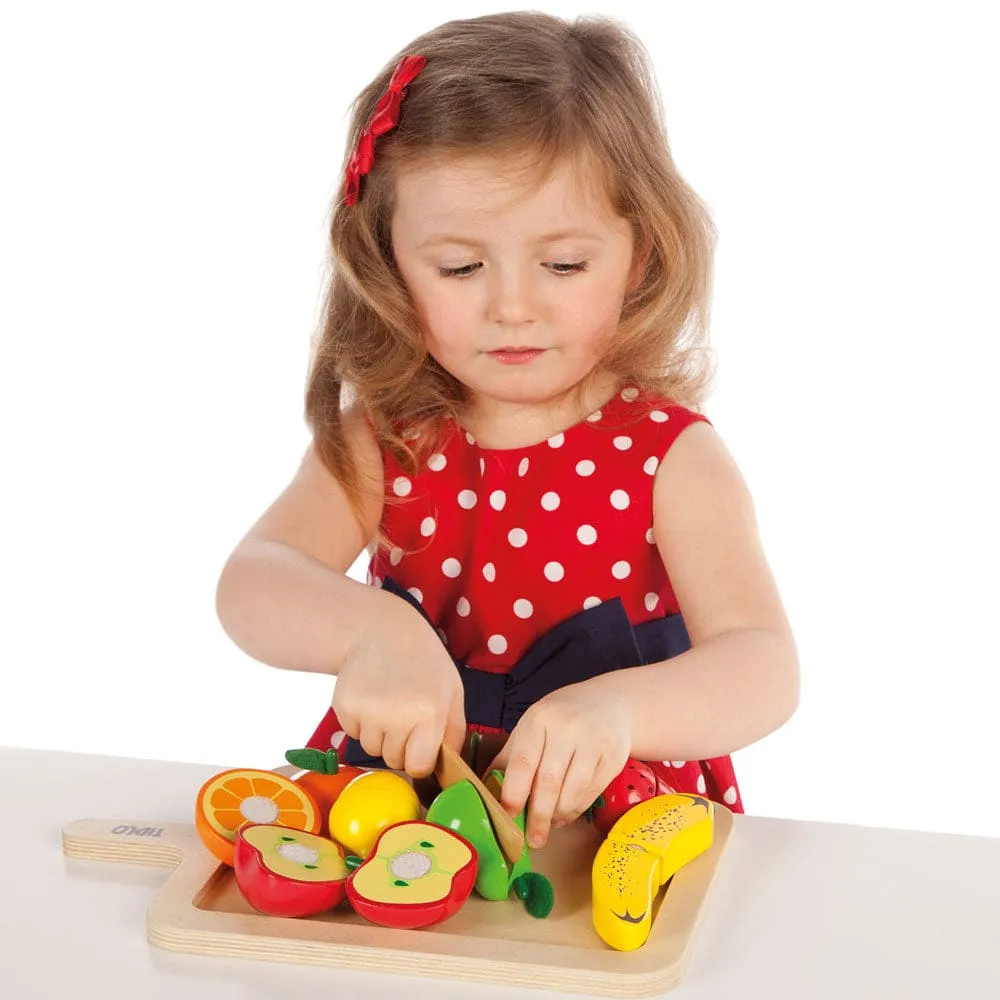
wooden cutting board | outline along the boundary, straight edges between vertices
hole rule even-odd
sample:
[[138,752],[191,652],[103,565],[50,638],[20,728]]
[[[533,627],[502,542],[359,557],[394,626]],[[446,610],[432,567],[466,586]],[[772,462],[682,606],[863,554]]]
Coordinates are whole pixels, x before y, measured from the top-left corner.
[[591,914],[591,864],[601,836],[583,821],[552,830],[547,847],[532,853],[533,867],[551,879],[555,894],[555,908],[547,919],[531,918],[513,892],[507,901],[486,901],[473,894],[456,916],[423,930],[409,931],[374,926],[351,911],[346,902],[329,913],[298,919],[267,917],[252,909],[239,892],[231,869],[217,861],[203,846],[193,825],[158,823],[147,820],[79,819],[63,828],[63,850],[67,857],[163,866],[175,869],[147,907],[146,934],[152,944],[174,951],[494,983],[614,997],[641,997],[662,993],[678,983],[733,824],[731,812],[716,803],[713,846],[676,874],[660,895],[649,938],[640,950],[620,953],[606,946],[593,929]]

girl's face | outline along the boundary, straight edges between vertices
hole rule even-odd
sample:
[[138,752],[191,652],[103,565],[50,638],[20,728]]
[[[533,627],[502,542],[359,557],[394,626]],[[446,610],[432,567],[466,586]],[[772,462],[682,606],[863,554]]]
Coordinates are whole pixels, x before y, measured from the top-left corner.
[[542,188],[525,191],[503,176],[494,160],[465,159],[441,166],[410,169],[397,178],[391,236],[396,262],[423,324],[427,349],[437,362],[468,388],[472,405],[503,402],[529,405],[556,399],[595,372],[600,342],[615,332],[626,292],[633,278],[633,241],[630,223],[614,215],[605,197],[562,166]]

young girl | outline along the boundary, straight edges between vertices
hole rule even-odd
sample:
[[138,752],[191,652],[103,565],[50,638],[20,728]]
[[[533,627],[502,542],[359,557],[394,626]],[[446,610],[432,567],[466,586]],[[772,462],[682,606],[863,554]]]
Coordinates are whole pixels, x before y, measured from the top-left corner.
[[[562,19],[526,11],[446,23],[399,52],[355,101],[350,144],[331,224],[333,274],[305,401],[313,439],[293,480],[239,543],[220,575],[217,612],[226,631],[249,655],[274,666],[337,675],[333,703],[309,744],[337,748],[348,762],[389,766],[421,779],[431,773],[442,741],[460,748],[469,730],[494,736],[495,765],[505,769],[502,804],[515,814],[527,805],[528,843],[543,845],[551,828],[581,816],[631,757],[653,762],[666,785],[743,809],[729,754],[783,725],[798,704],[798,667],[793,638],[758,539],[752,503],[740,473],[698,405],[709,379],[705,349],[714,229],[706,211],[672,164],[646,51],[625,27],[602,17]],[[367,586],[345,575],[366,546],[370,557]]]

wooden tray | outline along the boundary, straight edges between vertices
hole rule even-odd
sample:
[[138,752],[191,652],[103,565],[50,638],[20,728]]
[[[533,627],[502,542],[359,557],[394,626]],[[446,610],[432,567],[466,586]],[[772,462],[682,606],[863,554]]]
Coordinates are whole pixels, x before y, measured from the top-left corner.
[[582,821],[552,831],[548,845],[532,854],[533,866],[552,880],[556,903],[548,919],[531,918],[513,892],[508,901],[486,901],[473,894],[458,914],[425,930],[397,930],[375,926],[353,913],[346,902],[331,912],[301,919],[267,917],[252,909],[239,892],[231,869],[219,863],[203,846],[193,825],[152,823],[148,821],[80,819],[63,828],[63,850],[68,857],[177,867],[147,907],[146,928],[149,942],[172,951],[373,970],[409,975],[491,982],[613,997],[640,997],[664,992],[679,982],[705,900],[733,826],[731,812],[716,803],[714,841],[712,848],[679,871],[660,894],[649,937],[643,948],[630,952],[613,951],[596,935],[591,918],[590,866],[601,835]]

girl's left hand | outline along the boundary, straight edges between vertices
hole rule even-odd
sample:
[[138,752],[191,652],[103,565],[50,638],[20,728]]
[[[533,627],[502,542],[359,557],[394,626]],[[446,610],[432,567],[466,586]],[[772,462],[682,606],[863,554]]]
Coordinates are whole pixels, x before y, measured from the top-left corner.
[[631,750],[631,725],[628,707],[603,685],[599,688],[580,682],[554,691],[530,707],[514,728],[506,744],[491,765],[505,771],[501,792],[501,805],[516,817],[528,803],[525,834],[529,847],[544,847],[552,823],[565,825],[584,813],[623,768]]

